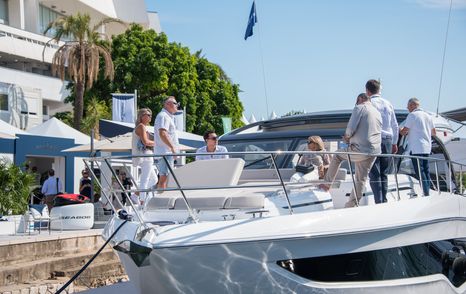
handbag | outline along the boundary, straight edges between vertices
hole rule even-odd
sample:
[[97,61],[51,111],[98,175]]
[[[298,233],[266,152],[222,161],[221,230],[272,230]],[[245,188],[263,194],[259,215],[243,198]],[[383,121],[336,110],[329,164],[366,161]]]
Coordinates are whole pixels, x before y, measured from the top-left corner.
[[308,165],[310,166],[302,165],[296,165],[295,168],[296,172],[299,172],[305,174],[312,172],[314,169],[314,165]]

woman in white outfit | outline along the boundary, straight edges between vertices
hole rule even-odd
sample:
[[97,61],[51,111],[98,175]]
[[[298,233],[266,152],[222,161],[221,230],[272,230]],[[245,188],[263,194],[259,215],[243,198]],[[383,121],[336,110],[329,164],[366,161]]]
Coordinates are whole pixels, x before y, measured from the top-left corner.
[[[138,111],[138,114],[135,128],[132,135],[132,156],[143,155],[153,155],[153,151],[154,141],[150,139],[149,133],[147,129],[152,117],[152,111],[146,107]],[[139,185],[140,189],[147,189],[156,185],[158,180],[153,163],[153,157],[135,157],[133,160],[133,166],[141,168],[140,177],[140,183]],[[144,204],[146,197],[146,193],[141,193],[140,198],[141,204]]]

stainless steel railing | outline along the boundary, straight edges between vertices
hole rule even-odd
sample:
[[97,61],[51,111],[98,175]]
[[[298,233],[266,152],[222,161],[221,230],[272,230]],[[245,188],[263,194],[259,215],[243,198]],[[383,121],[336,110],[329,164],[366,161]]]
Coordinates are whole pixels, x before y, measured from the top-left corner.
[[[264,160],[270,158],[271,166],[275,171],[278,179],[278,184],[268,184],[233,186],[183,187],[180,183],[173,168],[168,163],[167,157],[173,156],[180,157],[190,157],[198,155],[211,155],[211,153],[203,153],[187,154],[185,153],[171,154],[142,155],[138,157],[153,157],[162,158],[168,166],[171,175],[176,185],[175,188],[158,189],[161,191],[179,191],[186,205],[189,216],[188,222],[197,222],[198,218],[184,191],[225,189],[271,187],[281,187],[285,196],[288,206],[289,213],[293,214],[291,202],[287,188],[296,184],[286,182],[283,178],[277,163],[276,158],[279,156],[313,154],[321,155],[325,154],[334,155],[339,154],[346,157],[348,161],[349,171],[351,178],[354,191],[356,191],[356,187],[351,157],[355,155],[371,157],[386,157],[391,158],[397,196],[397,200],[401,199],[398,180],[399,169],[404,160],[412,161],[414,159],[417,163],[418,168],[420,171],[421,160],[426,160],[434,166],[435,186],[439,194],[441,193],[441,184],[442,174],[439,168],[440,163],[444,168],[445,175],[443,180],[449,193],[464,194],[463,181],[464,176],[463,171],[465,169],[463,164],[449,160],[430,157],[420,157],[408,155],[384,154],[373,155],[350,152],[304,151],[258,151],[254,152],[238,152],[216,153],[216,155],[228,155],[232,157],[240,157],[248,155],[263,156]],[[100,181],[96,181],[101,188],[102,194],[108,201],[113,211],[117,211],[116,207],[112,204],[115,198],[119,207],[124,207],[116,193],[125,193],[129,203],[138,221],[145,226],[145,224],[139,210],[135,207],[130,199],[131,193],[136,192],[154,193],[156,190],[152,188],[144,189],[137,187],[137,181],[134,180],[126,165],[133,156],[111,156],[109,157],[102,157],[88,158],[84,160],[85,164],[92,174],[93,178],[97,179],[96,175],[90,167],[92,161],[100,170],[104,167],[110,170],[111,176],[110,180],[107,173],[101,173]],[[122,164],[132,179],[136,189],[129,190],[125,188],[119,179],[112,165],[116,163]],[[109,193],[104,189],[103,180],[107,186],[112,187],[112,180],[114,178],[120,189],[110,189]],[[425,184],[422,180],[422,176],[419,176],[419,184],[422,189]],[[358,198],[356,196],[356,204],[359,205]],[[433,179],[429,178],[429,183]]]

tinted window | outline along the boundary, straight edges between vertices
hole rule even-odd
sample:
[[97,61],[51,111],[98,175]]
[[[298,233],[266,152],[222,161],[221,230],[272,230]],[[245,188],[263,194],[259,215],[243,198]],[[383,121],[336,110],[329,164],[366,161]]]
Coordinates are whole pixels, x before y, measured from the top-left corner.
[[329,256],[298,259],[292,260],[292,268],[289,260],[279,261],[279,265],[293,272],[297,275],[304,277],[311,280],[329,282],[374,281],[397,279],[425,276],[435,274],[443,274],[457,287],[463,284],[465,280],[464,267],[453,272],[453,264],[466,259],[465,255],[460,253],[460,248],[464,251],[463,242],[452,240],[450,241],[443,241],[400,247],[364,252]]

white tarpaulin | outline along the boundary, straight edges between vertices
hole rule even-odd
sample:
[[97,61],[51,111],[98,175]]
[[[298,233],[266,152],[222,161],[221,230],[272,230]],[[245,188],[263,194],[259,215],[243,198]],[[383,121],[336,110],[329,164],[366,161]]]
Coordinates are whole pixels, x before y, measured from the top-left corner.
[[90,137],[83,133],[82,133],[71,127],[54,117],[53,117],[42,124],[34,127],[27,131],[31,134],[43,136],[62,138],[67,138],[74,139],[76,144],[86,144],[90,143]]
[[[95,141],[94,146],[94,151],[117,152],[124,152],[131,151],[132,138],[132,134],[130,131],[129,133],[111,138],[107,138],[99,141]],[[83,145],[74,147],[67,149],[61,151],[63,152],[90,152],[91,147],[90,144]],[[195,148],[181,144],[179,145],[180,151],[186,151],[195,150]]]
[[2,120],[0,120],[0,127],[1,133],[5,134],[6,135],[2,138],[5,138],[7,134],[8,135],[12,136],[10,138],[16,137],[14,136],[17,134],[28,134],[28,132],[27,132],[15,127],[12,125]]

